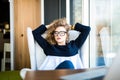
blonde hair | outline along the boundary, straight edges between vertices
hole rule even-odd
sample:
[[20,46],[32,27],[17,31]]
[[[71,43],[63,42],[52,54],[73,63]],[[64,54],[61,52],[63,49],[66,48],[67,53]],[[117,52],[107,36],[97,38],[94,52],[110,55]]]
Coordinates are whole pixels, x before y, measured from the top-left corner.
[[66,44],[68,41],[68,35],[69,37],[68,32],[70,28],[66,20],[66,18],[63,18],[55,20],[50,24],[53,24],[49,26],[51,27],[47,30],[47,34],[46,39],[49,43],[55,45],[53,44],[57,44],[57,42],[55,40],[53,33],[57,27],[61,26],[65,28],[67,33]]

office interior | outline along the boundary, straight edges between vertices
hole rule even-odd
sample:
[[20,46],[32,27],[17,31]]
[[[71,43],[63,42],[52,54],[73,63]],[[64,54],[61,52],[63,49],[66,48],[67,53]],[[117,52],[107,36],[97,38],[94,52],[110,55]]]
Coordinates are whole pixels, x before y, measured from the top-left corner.
[[27,40],[26,29],[28,26],[34,29],[40,25],[40,24],[44,24],[48,25],[49,23],[55,19],[61,18],[65,16],[68,21],[68,23],[72,25],[76,23],[77,22],[81,23],[85,25],[89,25],[91,27],[91,31],[88,38],[87,39],[81,50],[82,55],[83,57],[82,59],[85,66],[85,68],[95,68],[101,66],[107,66],[107,67],[111,66],[113,60],[118,53],[120,47],[119,42],[120,44],[120,36],[119,38],[120,31],[120,27],[119,21],[120,15],[120,1],[118,0],[0,0],[0,68],[2,73],[2,63],[4,48],[4,43],[10,43],[10,51],[8,55],[5,55],[9,58],[13,57],[12,61],[10,58],[10,63],[6,63],[5,70],[6,71],[19,71],[23,68],[27,67],[30,68],[30,61],[28,47]]
[[[10,43],[10,18],[9,14],[10,14],[9,8],[9,4],[8,0],[1,0],[0,3],[0,69],[1,67],[1,61],[3,57],[4,47],[4,43]],[[8,71],[9,69],[9,65],[10,65],[8,62],[6,66],[8,66],[7,69]],[[7,57],[10,57],[10,55],[8,52]]]

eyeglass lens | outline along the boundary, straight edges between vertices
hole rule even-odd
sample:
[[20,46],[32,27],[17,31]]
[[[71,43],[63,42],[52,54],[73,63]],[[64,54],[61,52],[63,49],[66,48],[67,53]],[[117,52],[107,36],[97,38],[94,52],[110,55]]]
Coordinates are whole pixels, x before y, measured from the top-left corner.
[[55,31],[54,34],[56,36],[58,36],[59,33],[60,36],[64,36],[66,32],[67,31]]

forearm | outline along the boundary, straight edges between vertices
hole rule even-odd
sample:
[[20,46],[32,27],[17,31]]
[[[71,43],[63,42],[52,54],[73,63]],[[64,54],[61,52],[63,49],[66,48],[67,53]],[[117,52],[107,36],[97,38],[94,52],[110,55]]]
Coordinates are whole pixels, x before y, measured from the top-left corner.
[[38,27],[34,30],[33,29],[33,33],[38,34],[39,34],[39,35],[44,33],[45,32],[47,28],[46,29],[45,25],[41,25]]
[[79,23],[76,23],[74,27],[74,30],[81,32],[89,32],[90,31],[90,27],[88,26],[83,25]]
[[76,46],[79,48],[82,46],[86,39],[89,34],[90,30],[90,28],[91,27],[87,26],[77,23],[78,24],[75,24],[74,30],[81,32],[80,33],[78,37],[75,41]]
[[43,49],[45,49],[48,44],[46,40],[46,39],[43,38],[42,35],[47,29],[45,26],[46,25],[40,25],[39,27],[32,31],[34,38]]

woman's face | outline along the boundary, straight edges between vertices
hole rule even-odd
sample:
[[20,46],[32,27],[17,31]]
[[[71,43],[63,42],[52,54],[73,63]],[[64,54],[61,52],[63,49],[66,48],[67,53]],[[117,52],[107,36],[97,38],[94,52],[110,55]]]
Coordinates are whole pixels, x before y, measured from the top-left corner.
[[65,45],[66,44],[67,32],[65,28],[61,26],[59,27],[57,27],[54,32],[54,36],[55,40],[56,41],[58,45]]

